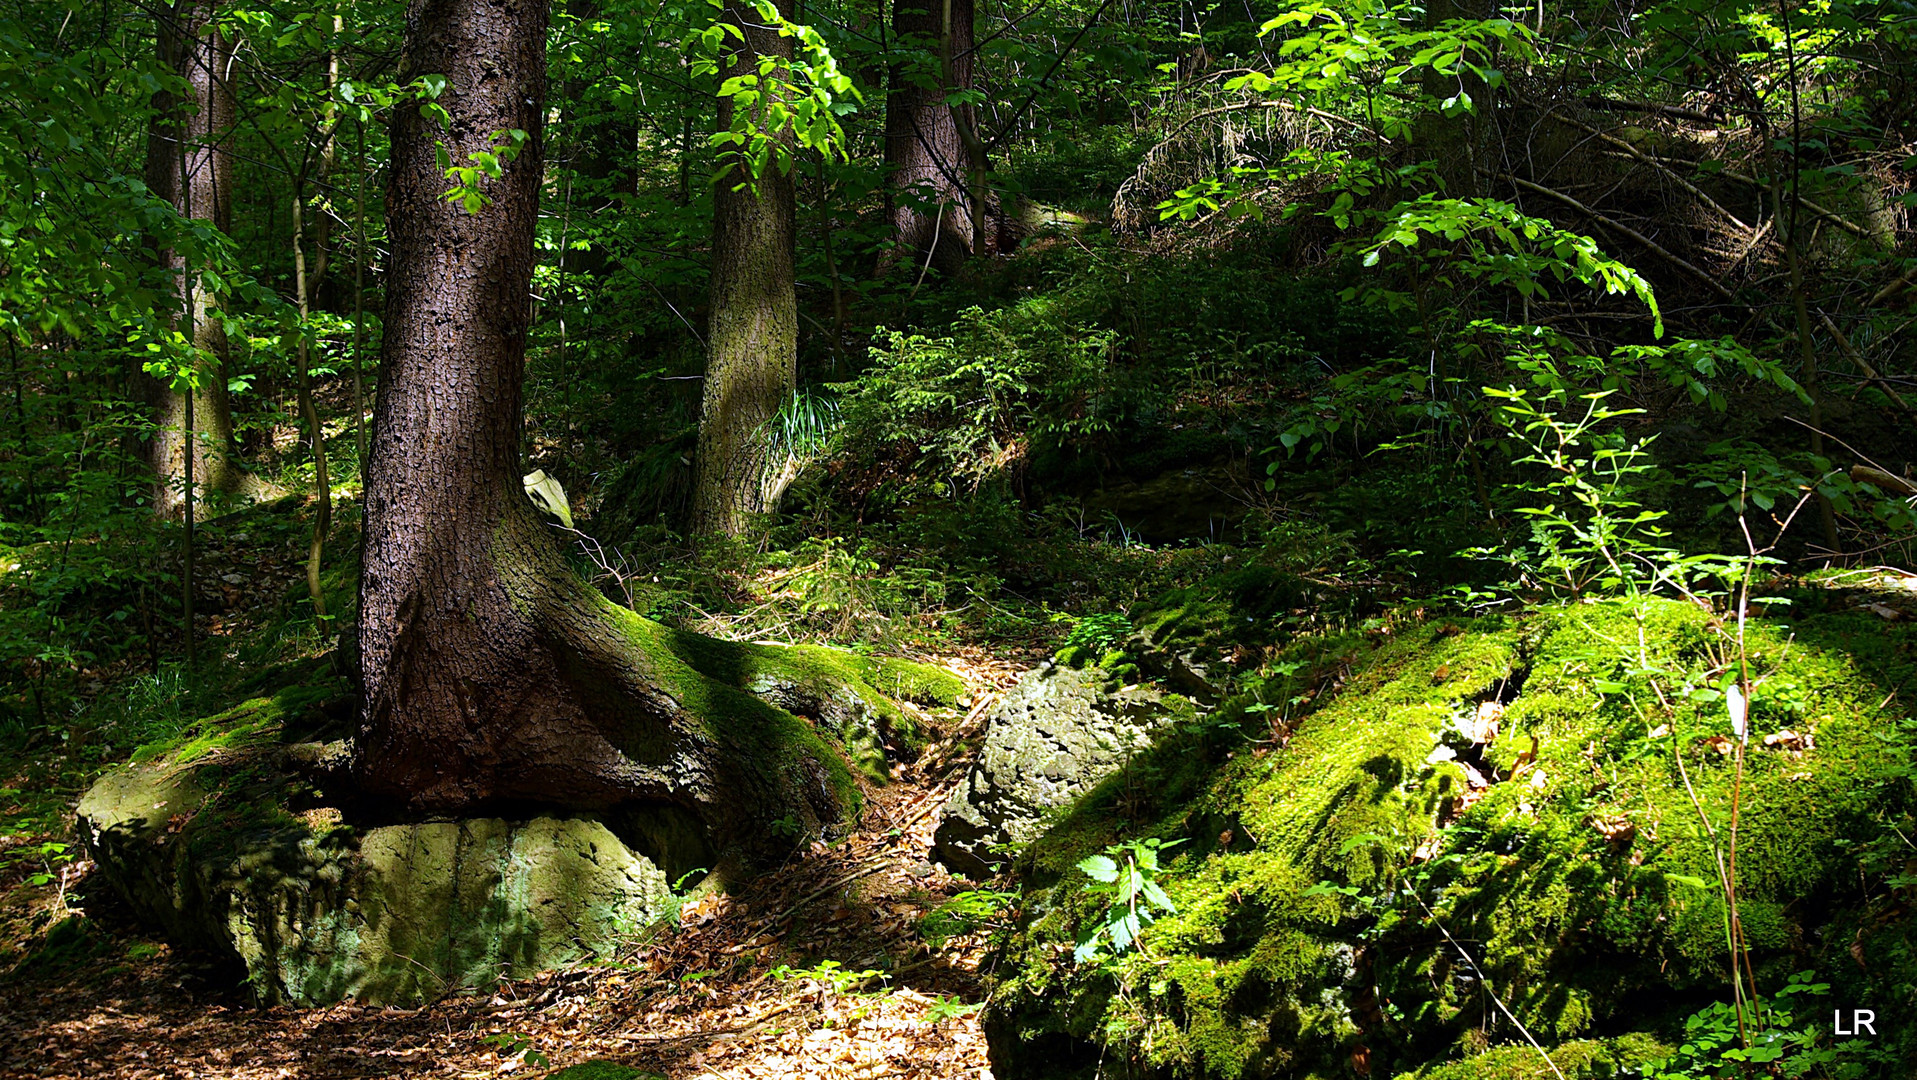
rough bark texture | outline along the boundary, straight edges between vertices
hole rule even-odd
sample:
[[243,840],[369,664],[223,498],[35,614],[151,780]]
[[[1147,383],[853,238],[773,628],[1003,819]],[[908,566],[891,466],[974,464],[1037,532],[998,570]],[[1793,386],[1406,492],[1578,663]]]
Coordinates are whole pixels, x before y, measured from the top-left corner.
[[[362,696],[355,769],[364,789],[416,812],[439,813],[500,804],[630,811],[634,829],[660,846],[705,848],[718,866],[749,859],[773,843],[767,824],[789,813],[813,825],[836,818],[857,792],[843,763],[804,721],[702,673],[679,634],[614,606],[578,579],[522,491],[518,450],[534,229],[541,176],[547,8],[541,0],[412,0],[401,79],[437,71],[449,80],[440,102],[453,118],[448,132],[409,107],[395,114],[389,210],[392,246],[383,359],[367,478],[359,644]],[[492,203],[471,216],[442,197],[446,182],[434,156],[436,138],[456,162],[512,128],[529,133],[522,153],[485,187]]]
[[[895,65],[890,69],[886,121],[889,211],[900,258],[909,260],[915,274],[928,263],[942,273],[955,273],[974,248],[974,230],[967,187],[968,157],[954,110],[944,102],[949,92],[973,87],[974,0],[894,0],[894,33],[901,43],[924,45],[933,57],[928,65]],[[942,43],[947,2],[950,6],[951,41]],[[962,107],[968,115],[974,111],[970,105]]]
[[[775,510],[786,481],[776,447],[764,429],[796,386],[798,329],[794,275],[795,213],[793,177],[771,167],[754,183],[736,168],[716,180],[708,345],[692,511],[695,533],[740,535],[754,516]],[[762,24],[751,7],[733,2],[724,9],[724,20],[740,28],[745,38],[733,50],[728,75],[754,70],[759,56],[792,57],[793,40]],[[720,128],[732,123],[730,99],[721,99]]]
[[[145,181],[156,196],[172,204],[183,217],[206,221],[224,233],[230,226],[233,161],[228,146],[237,111],[228,78],[234,48],[209,21],[214,6],[205,0],[184,0],[169,14],[161,14],[157,36],[159,63],[178,73],[186,83],[185,95],[164,91],[155,95],[155,116],[149,129]],[[229,349],[222,324],[214,317],[219,299],[196,287],[195,276],[182,253],[169,249],[157,252],[158,262],[170,270],[179,284],[181,311],[191,311],[194,343],[215,359],[200,375],[200,386],[194,395],[194,483],[198,492],[238,493],[247,486],[247,477],[236,465],[225,369]],[[186,397],[156,379],[143,375],[137,377],[153,410],[157,429],[147,450],[156,478],[155,508],[162,516],[177,517],[183,513],[186,443]]]

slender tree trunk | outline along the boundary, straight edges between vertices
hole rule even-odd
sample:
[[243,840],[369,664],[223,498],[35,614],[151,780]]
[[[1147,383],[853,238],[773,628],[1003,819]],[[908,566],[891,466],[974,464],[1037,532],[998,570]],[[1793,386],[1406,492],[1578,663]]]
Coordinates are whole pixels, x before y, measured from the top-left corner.
[[[1418,120],[1415,137],[1443,183],[1445,197],[1468,198],[1484,194],[1484,184],[1480,172],[1488,168],[1489,135],[1493,125],[1493,92],[1482,79],[1461,66],[1456,73],[1446,76],[1427,68],[1422,79],[1424,95],[1437,102],[1469,96],[1472,108],[1448,116],[1436,110]],[[1496,16],[1496,7],[1487,0],[1434,0],[1426,6],[1426,29],[1435,30],[1450,20],[1487,20]]]
[[[915,274],[927,264],[943,273],[955,272],[974,248],[974,199],[966,181],[972,165],[958,115],[945,101],[952,89],[969,90],[973,83],[974,0],[894,0],[894,30],[902,49],[915,45],[932,50],[932,65],[894,64],[889,73],[886,125],[889,212],[899,259],[909,259]],[[966,130],[975,132],[974,109],[962,105]]]
[[[572,572],[554,536],[523,492],[518,451],[536,218],[543,165],[546,6],[538,0],[411,0],[401,80],[444,73],[449,131],[409,106],[394,113],[388,212],[392,244],[382,360],[366,486],[366,518],[358,636],[362,695],[355,768],[364,788],[414,811],[440,813],[493,804],[626,811],[671,833],[691,822],[714,866],[738,865],[778,844],[770,824],[789,814],[811,829],[836,818],[857,793],[844,764],[803,721],[737,689],[774,651],[676,633],[612,604]],[[474,215],[447,201],[436,141],[457,161],[513,128],[529,133],[522,152],[485,189],[492,202]]]
[[[158,36],[159,62],[180,74],[186,84],[184,96],[164,91],[154,97],[155,117],[149,130],[145,180],[149,188],[185,217],[208,222],[224,233],[230,226],[234,163],[228,148],[236,111],[228,77],[234,49],[210,22],[214,6],[207,0],[182,0],[169,15],[161,15]],[[213,359],[194,394],[192,438],[188,437],[188,406],[184,395],[156,379],[139,376],[158,426],[148,450],[157,481],[154,508],[164,517],[181,517],[185,510],[188,445],[192,445],[194,483],[200,492],[238,493],[247,487],[247,478],[236,464],[226,377],[228,346],[216,298],[198,285],[198,267],[189,267],[184,253],[169,249],[155,253],[178,281],[180,312],[191,322],[193,343]]]
[[[766,426],[796,386],[798,325],[794,276],[795,204],[793,176],[771,165],[754,181],[739,163],[716,179],[708,341],[691,522],[696,533],[740,535],[755,516],[775,510],[780,494],[778,448],[767,438]],[[734,48],[727,75],[754,70],[761,55],[791,59],[792,40],[763,25],[750,5],[729,2],[722,17],[745,35]],[[730,100],[721,101],[720,128],[732,124]]]
[[827,182],[825,157],[818,158],[820,222],[827,273],[832,291],[833,309],[832,346],[836,354],[842,356],[845,351],[844,341],[847,318],[844,284],[837,261],[834,238],[835,224],[832,186]]
[[[313,396],[308,343],[303,325],[296,355],[297,397],[300,410],[308,429],[315,470],[315,515],[310,536],[306,573],[310,599],[316,615],[322,620],[328,615],[321,584],[321,571],[325,538],[330,526],[331,504],[330,484],[323,429]],[[293,222],[296,301],[302,323],[310,316],[309,300],[318,283],[325,257],[315,258],[315,271],[309,275],[305,253],[303,183],[296,181],[292,213]]]
[[[304,168],[295,179],[292,212],[294,244],[296,301],[302,325],[297,352],[297,391],[299,406],[308,428],[315,473],[315,506],[306,571],[310,599],[316,616],[323,621],[328,615],[322,585],[322,570],[325,540],[330,528],[332,510],[329,469],[324,429],[314,402],[308,340],[304,324],[310,316],[310,302],[320,286],[328,261],[331,216],[321,213],[310,275],[306,255],[304,220]],[[318,178],[323,189],[331,176],[336,159],[338,118],[331,97],[338,80],[338,53],[329,53],[327,82],[328,103],[324,108],[324,125]],[[333,27],[336,38],[343,30],[343,18],[336,14]]]
[[365,178],[368,162],[365,151],[364,124],[362,119],[356,125],[357,158],[354,201],[355,217],[355,236],[354,241],[355,263],[353,330],[353,417],[356,451],[356,467],[363,480],[368,454],[365,420],[363,377],[364,276],[366,264],[365,201],[364,194]]
[[[967,104],[960,107],[947,109],[953,117],[954,128],[965,154],[965,177],[966,211],[970,234],[969,254],[982,256],[989,253],[988,244],[992,234],[987,213],[987,176],[989,164],[987,147],[977,128],[977,109]],[[960,0],[940,0],[941,16],[940,47],[941,82],[943,86],[970,89],[972,67],[971,54],[974,40],[972,2],[965,0],[960,12]],[[964,82],[960,83],[958,65],[964,61]],[[962,32],[959,27],[959,18],[965,23]]]
[[[1780,161],[1773,168],[1771,191],[1778,236],[1788,269],[1799,353],[1802,365],[1801,382],[1810,400],[1812,453],[1821,458],[1826,454],[1823,406],[1819,368],[1808,309],[1807,287],[1802,268],[1802,254],[1797,236],[1802,206],[1800,187],[1803,175],[1801,159],[1801,106],[1789,6],[1780,0],[1778,11],[1783,28],[1791,109],[1790,156],[1776,155]],[[1814,496],[1827,549],[1835,556],[1841,549],[1831,500],[1820,491]],[[1790,201],[1788,211],[1783,200],[1782,177],[1787,168],[1790,175]]]

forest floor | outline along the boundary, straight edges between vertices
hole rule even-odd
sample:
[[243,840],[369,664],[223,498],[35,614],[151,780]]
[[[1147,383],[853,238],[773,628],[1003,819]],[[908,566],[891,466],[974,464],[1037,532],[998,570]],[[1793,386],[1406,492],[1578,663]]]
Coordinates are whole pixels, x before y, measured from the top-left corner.
[[[732,896],[714,894],[685,903],[676,923],[655,931],[606,964],[498,984],[491,992],[450,995],[417,1009],[363,1007],[350,1002],[322,1009],[256,1008],[231,968],[153,940],[85,864],[24,856],[70,839],[70,808],[79,791],[50,792],[27,773],[7,780],[0,801],[12,800],[0,874],[0,1078],[299,1078],[540,1076],[590,1060],[610,1061],[673,1080],[952,1078],[991,1076],[975,1008],[982,995],[983,936],[973,933],[944,938],[921,921],[953,896],[978,886],[948,875],[928,857],[941,805],[962,777],[992,704],[1028,664],[969,650],[967,655],[918,657],[956,670],[970,683],[972,707],[890,785],[874,790],[856,830],[834,843],[820,843]],[[278,590],[298,570],[247,563]],[[245,633],[250,622],[242,604],[213,633]]]
[[[64,1078],[299,1078],[536,1076],[590,1059],[605,1059],[671,1078],[989,1078],[984,1041],[970,1005],[979,999],[982,943],[970,934],[932,945],[918,929],[919,920],[964,886],[928,859],[931,835],[950,784],[905,778],[877,796],[856,833],[763,879],[738,896],[712,895],[685,905],[678,924],[609,964],[499,985],[493,994],[451,996],[418,1009],[369,1008],[347,1003],[324,1009],[254,1008],[232,975],[204,958],[149,941],[111,898],[88,896],[89,938],[81,954],[0,985],[0,1076]],[[956,781],[961,760],[944,771]]]

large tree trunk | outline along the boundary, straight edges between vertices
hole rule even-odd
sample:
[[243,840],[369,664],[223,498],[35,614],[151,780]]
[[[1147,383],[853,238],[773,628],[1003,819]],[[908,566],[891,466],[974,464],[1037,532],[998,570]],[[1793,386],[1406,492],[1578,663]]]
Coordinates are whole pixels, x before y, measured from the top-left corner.
[[915,273],[927,264],[943,273],[954,273],[975,248],[974,199],[967,189],[971,163],[960,124],[975,128],[972,105],[961,106],[962,116],[945,103],[952,90],[969,90],[973,84],[974,0],[894,0],[894,32],[901,44],[915,44],[930,51],[930,63],[893,65],[889,74],[886,122],[889,212],[899,258],[910,260]]
[[[222,233],[229,229],[233,184],[233,160],[228,148],[237,110],[228,79],[234,48],[210,21],[215,6],[208,0],[182,0],[173,11],[160,17],[157,39],[160,64],[180,74],[186,85],[184,95],[163,91],[155,95],[144,179],[156,196],[171,203],[183,217],[209,222]],[[198,286],[198,267],[189,267],[183,253],[170,249],[157,252],[158,262],[170,270],[178,284],[180,313],[190,315],[194,344],[214,360],[200,373],[192,411],[193,481],[196,492],[237,493],[246,487],[248,477],[237,467],[225,370],[229,351],[223,325],[217,317],[219,299]],[[148,450],[156,478],[155,508],[162,516],[177,517],[184,513],[188,424],[186,396],[154,378],[137,377],[153,409],[157,428]]]
[[[411,0],[401,80],[442,72],[450,131],[409,107],[394,113],[388,210],[392,241],[383,359],[367,478],[359,646],[362,694],[355,767],[362,787],[411,811],[437,813],[500,805],[633,811],[637,832],[654,837],[668,866],[710,855],[706,866],[738,865],[799,833],[769,826],[787,816],[812,830],[839,817],[858,792],[843,761],[807,723],[763,700],[780,695],[785,650],[725,644],[670,630],[612,604],[572,573],[555,538],[523,493],[518,452],[535,224],[541,183],[546,11],[543,0]],[[493,202],[471,215],[442,197],[447,182],[434,157],[437,139],[456,162],[512,128],[529,133],[523,150],[485,190]],[[799,709],[821,697],[804,691],[779,703]]]
[[[795,240],[794,178],[770,164],[756,181],[737,163],[715,181],[710,318],[691,522],[696,533],[740,535],[755,516],[773,511],[789,479],[766,427],[797,385],[798,322],[794,276]],[[733,50],[727,76],[755,70],[760,55],[791,59],[793,40],[764,25],[750,6],[734,2],[725,6],[723,19],[743,31]],[[720,128],[732,125],[730,98],[721,101]],[[784,0],[781,12],[789,14],[791,0]]]

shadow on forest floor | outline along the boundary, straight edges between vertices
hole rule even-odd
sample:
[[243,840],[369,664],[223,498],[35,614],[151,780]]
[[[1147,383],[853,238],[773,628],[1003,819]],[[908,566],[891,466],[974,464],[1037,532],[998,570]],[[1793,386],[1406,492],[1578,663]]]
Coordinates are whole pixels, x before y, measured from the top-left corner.
[[[931,1018],[979,995],[980,941],[958,938],[933,951],[915,931],[915,921],[963,886],[925,860],[944,791],[907,781],[877,795],[858,833],[767,878],[741,894],[687,905],[680,927],[608,965],[499,984],[492,996],[458,995],[416,1009],[377,1009],[348,1004],[312,1010],[253,1008],[229,967],[146,940],[115,898],[85,895],[88,918],[53,933],[0,986],[0,1077],[233,1078],[475,1077],[512,1073],[531,1076],[592,1059],[607,1059],[669,1077],[988,1075],[977,1019],[969,1014]],[[812,968],[836,960],[842,970],[880,969],[897,973],[840,994],[817,978],[772,978],[774,967]]]
[[[10,937],[35,927],[25,956],[0,978],[0,1078],[298,1078],[538,1076],[589,1060],[608,1060],[666,1077],[989,1076],[978,1020],[963,1007],[981,996],[977,966],[985,947],[977,937],[955,937],[934,950],[917,928],[917,921],[966,885],[928,861],[938,809],[969,763],[965,730],[955,730],[895,783],[873,794],[857,831],[836,844],[822,844],[734,896],[715,896],[686,905],[678,926],[635,945],[615,963],[499,984],[491,995],[461,993],[417,1009],[369,1008],[350,1003],[310,1010],[253,1007],[234,970],[203,955],[152,942],[97,879],[66,882],[84,916],[45,930],[50,886],[17,869],[0,884]],[[986,661],[963,666],[981,699],[1016,676],[1013,666]],[[829,984],[836,971],[891,973],[837,990]],[[774,977],[781,964],[802,974]],[[827,960],[839,965],[809,978]]]

